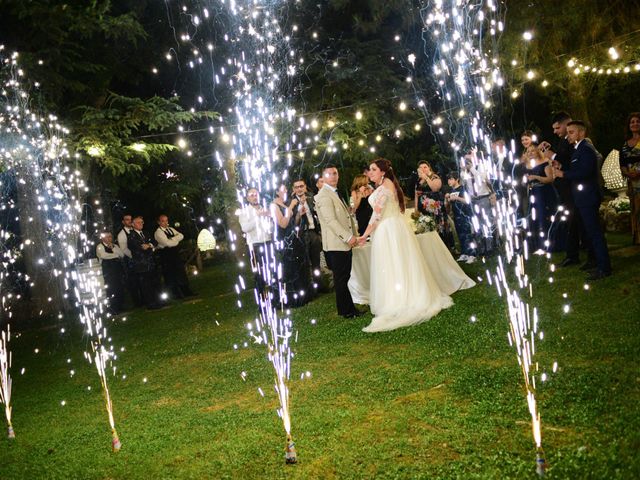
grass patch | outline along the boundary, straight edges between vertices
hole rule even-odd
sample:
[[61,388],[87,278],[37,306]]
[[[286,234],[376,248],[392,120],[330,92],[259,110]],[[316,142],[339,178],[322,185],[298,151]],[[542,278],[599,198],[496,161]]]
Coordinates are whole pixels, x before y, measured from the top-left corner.
[[[284,436],[272,387],[273,375],[264,347],[248,345],[245,326],[254,316],[251,294],[243,294],[244,309],[238,309],[232,287],[237,273],[233,264],[212,267],[194,281],[200,301],[175,304],[169,309],[150,313],[138,311],[108,326],[115,345],[126,347],[119,355],[116,374],[109,378],[123,451],[116,455],[110,453],[110,435],[96,372],[82,357],[86,341],[79,328],[30,330],[12,340],[15,441],[0,440],[0,478],[71,478],[96,479],[169,478],[534,478],[534,451],[527,408],[515,355],[507,343],[505,310],[493,287],[484,284],[454,295],[455,305],[423,325],[384,333],[361,333],[371,316],[346,321],[336,315],[332,293],[292,312],[298,336],[292,368],[291,392],[293,432],[299,455],[299,465],[284,466]],[[544,446],[551,466],[548,478],[640,478],[640,379],[637,362],[640,357],[640,277],[637,273],[640,251],[629,247],[625,237],[611,236],[614,276],[583,289],[584,275],[575,268],[557,271],[550,285],[547,264],[536,258],[530,266],[545,340],[538,344],[541,371],[549,373],[549,381],[538,386]],[[484,274],[480,265],[468,269],[473,277]],[[554,360],[561,366],[557,374],[550,372]],[[301,373],[310,371],[312,378],[300,380]],[[563,305],[570,304],[570,313],[563,314]]]

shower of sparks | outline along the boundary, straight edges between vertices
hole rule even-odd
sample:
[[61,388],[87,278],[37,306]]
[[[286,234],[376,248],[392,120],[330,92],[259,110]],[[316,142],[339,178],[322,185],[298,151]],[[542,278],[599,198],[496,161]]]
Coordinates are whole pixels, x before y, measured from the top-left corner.
[[[489,265],[485,273],[489,284],[494,285],[499,295],[506,299],[510,325],[508,339],[516,352],[518,362],[522,370],[528,405],[531,416],[533,437],[537,449],[541,452],[541,424],[535,396],[537,368],[535,360],[535,339],[544,337],[539,329],[537,311],[527,303],[533,298],[533,290],[526,268],[529,251],[527,226],[519,223],[517,218],[518,202],[513,174],[515,148],[495,145],[491,134],[493,93],[499,93],[504,84],[499,60],[496,56],[498,39],[504,27],[498,2],[487,0],[476,2],[464,0],[423,1],[420,12],[425,34],[423,38],[426,53],[432,61],[432,74],[438,87],[437,101],[424,102],[421,88],[416,82],[413,86],[417,104],[421,103],[425,119],[441,142],[447,142],[454,151],[463,177],[470,174],[465,171],[465,161],[471,160],[473,170],[501,188],[504,194],[488,211],[476,207],[472,223],[476,234],[500,250],[495,270],[491,273]],[[417,63],[413,57],[406,66],[412,79],[419,77],[414,67]]]
[[[291,39],[297,27],[280,23],[288,18],[287,2],[261,0],[245,1],[221,0],[216,6],[198,7],[193,11],[184,5],[179,12],[186,25],[184,32],[175,37],[190,57],[184,61],[192,68],[210,68],[210,93],[198,96],[198,105],[206,104],[205,98],[215,98],[215,92],[219,85],[231,91],[234,99],[228,107],[230,121],[222,126],[211,127],[210,131],[220,133],[220,151],[213,152],[213,157],[227,180],[235,182],[237,189],[237,198],[242,208],[248,207],[244,198],[248,187],[256,187],[261,193],[262,208],[269,209],[266,194],[272,194],[287,177],[293,158],[292,149],[302,142],[295,134],[285,134],[295,130],[296,111],[288,106],[293,87],[292,83],[303,63],[291,46]],[[289,301],[282,279],[283,266],[279,259],[283,244],[275,239],[251,263],[252,272],[260,275],[267,287],[264,291],[254,290],[254,298],[260,314],[249,326],[249,333],[255,343],[264,345],[275,373],[274,387],[279,401],[278,415],[282,420],[287,437],[287,446],[292,448],[289,394],[290,365],[293,355],[290,344],[293,328],[292,320],[286,307]],[[241,294],[246,289],[244,276],[240,275],[235,287],[238,307],[243,308]],[[221,49],[225,52],[225,61],[214,65],[212,51]],[[232,252],[237,249],[237,233],[229,231],[229,239]],[[181,49],[176,49],[171,56],[180,62]],[[210,28],[213,35],[211,40],[206,38]],[[291,461],[289,449],[287,461]],[[302,291],[293,295],[304,295]],[[220,34],[222,24],[224,34]]]
[[[70,133],[53,114],[46,116],[33,109],[29,93],[30,87],[23,70],[19,66],[17,53],[13,53],[9,58],[1,57],[2,80],[0,124],[3,143],[0,152],[4,172],[17,186],[16,199],[5,202],[1,208],[26,209],[30,215],[25,224],[21,224],[21,250],[30,249],[30,256],[36,256],[35,268],[50,272],[47,288],[53,288],[49,302],[55,294],[65,303],[72,303],[79,312],[79,319],[85,330],[95,357],[85,352],[85,356],[90,363],[95,362],[106,400],[106,406],[112,433],[114,450],[118,450],[120,445],[115,428],[112,403],[107,385],[106,365],[116,358],[113,347],[104,345],[110,342],[104,320],[108,318],[106,297],[97,267],[85,259],[94,256],[94,245],[85,232],[88,225],[81,219],[84,206],[82,200],[89,190],[79,171],[70,167],[71,161],[65,138]],[[43,289],[45,285],[35,285],[33,279],[26,279],[31,289]],[[15,213],[16,222],[20,220],[20,215]],[[64,318],[60,311],[57,318]]]
[[7,328],[1,332],[0,343],[0,403],[4,404],[6,417],[8,426],[8,434],[9,438],[14,438],[15,436],[11,420],[11,415],[12,411],[11,404],[11,392],[12,382],[10,372],[12,355],[8,348],[8,344],[10,340],[10,328],[8,325]]

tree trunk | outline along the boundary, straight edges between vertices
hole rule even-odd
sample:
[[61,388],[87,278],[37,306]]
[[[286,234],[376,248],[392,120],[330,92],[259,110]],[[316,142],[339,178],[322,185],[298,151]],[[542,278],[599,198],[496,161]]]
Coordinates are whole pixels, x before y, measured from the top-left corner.
[[17,190],[16,201],[20,227],[20,237],[25,246],[22,252],[26,273],[30,278],[29,301],[24,303],[25,310],[20,309],[28,317],[24,320],[34,320],[39,316],[53,317],[64,310],[63,291],[62,285],[63,271],[57,278],[52,271],[57,267],[60,271],[60,266],[54,263],[60,256],[60,252],[55,252],[55,257],[50,256],[51,248],[48,244],[46,223],[42,212],[38,210],[38,202],[36,190],[43,187],[34,182],[33,172],[27,172],[26,167],[19,174],[26,183],[16,182]]
[[580,120],[589,125],[589,121],[588,100],[591,88],[587,86],[584,79],[578,76],[571,76],[569,79],[569,85],[567,91],[567,95],[569,103],[569,112],[571,115],[573,120]]
[[[238,261],[245,259],[248,251],[246,242],[240,225],[238,216],[236,215],[237,205],[227,205],[225,211],[228,230],[227,239],[230,245],[235,243],[235,251],[231,252]],[[236,179],[234,160],[228,159],[225,165],[228,180],[223,187],[225,198],[234,199],[238,196],[236,194],[237,186],[237,177]],[[233,234],[233,242],[231,237]]]

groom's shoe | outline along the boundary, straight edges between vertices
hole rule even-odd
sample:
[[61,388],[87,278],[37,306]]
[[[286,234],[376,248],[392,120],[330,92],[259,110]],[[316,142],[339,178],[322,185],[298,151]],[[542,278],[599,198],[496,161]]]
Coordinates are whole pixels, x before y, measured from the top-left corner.
[[365,312],[360,311],[356,310],[357,311],[347,314],[341,316],[344,318],[350,319],[359,317],[363,315],[364,315]]

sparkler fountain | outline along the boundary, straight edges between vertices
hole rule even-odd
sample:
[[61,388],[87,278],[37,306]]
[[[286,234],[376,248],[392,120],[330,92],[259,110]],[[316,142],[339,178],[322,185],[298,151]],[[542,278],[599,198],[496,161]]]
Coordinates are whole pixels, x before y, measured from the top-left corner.
[[[268,190],[276,190],[279,179],[273,170],[283,166],[280,150],[281,145],[277,123],[280,119],[286,119],[286,103],[289,92],[288,71],[282,69],[287,63],[289,37],[282,31],[279,21],[280,9],[287,7],[278,1],[233,2],[230,6],[231,17],[236,20],[234,34],[237,47],[233,61],[236,100],[234,110],[237,125],[233,145],[232,156],[237,159],[242,171],[242,184],[247,185],[256,185]],[[275,377],[275,388],[280,404],[279,412],[286,434],[286,463],[296,463],[297,457],[291,433],[290,403],[288,382],[290,374],[290,362],[293,356],[290,347],[292,323],[286,312],[279,312],[272,291],[256,292],[260,311],[256,324],[256,332],[252,334],[257,341],[267,346],[269,359],[274,367]],[[262,272],[266,285],[278,283],[279,299],[287,299],[278,273],[281,269],[272,252],[267,249],[259,263],[267,266]],[[286,179],[286,171],[281,177]]]
[[11,387],[12,383],[9,371],[11,367],[11,353],[8,348],[8,344],[10,340],[10,328],[8,325],[6,331],[2,330],[0,341],[0,403],[3,403],[5,407],[5,411],[8,427],[8,439],[15,439],[15,434],[11,420],[11,415],[12,411],[11,406]]
[[[509,343],[515,348],[518,362],[522,371],[528,406],[531,415],[533,436],[537,451],[536,470],[539,475],[544,475],[546,466],[542,448],[540,415],[537,406],[535,393],[538,364],[535,360],[535,337],[542,338],[536,309],[529,304],[533,296],[533,288],[525,269],[528,256],[528,243],[523,238],[527,232],[517,222],[518,201],[514,191],[515,180],[503,173],[502,164],[506,161],[514,162],[513,151],[494,149],[489,128],[494,98],[504,83],[499,67],[497,42],[504,27],[498,2],[491,0],[476,2],[464,0],[421,1],[421,16],[426,57],[432,62],[432,72],[439,89],[438,95],[441,111],[435,114],[430,111],[431,106],[422,101],[420,89],[414,87],[426,120],[435,132],[452,147],[461,166],[465,161],[461,156],[473,162],[473,166],[485,179],[502,185],[507,193],[488,210],[475,208],[473,224],[477,234],[496,246],[499,238],[502,250],[493,273],[489,266],[485,272],[488,283],[494,285],[500,296],[506,298],[509,317]],[[413,69],[417,56],[412,52],[408,57],[408,69]]]
[[[203,63],[203,48],[195,47],[196,41],[202,39],[201,29],[214,25],[218,27],[223,23],[225,31],[221,45],[214,46],[211,41],[205,48],[211,52],[215,48],[226,49],[226,65],[212,65],[213,90],[217,84],[225,82],[233,97],[233,104],[229,111],[233,119],[233,125],[219,128],[224,141],[229,143],[228,151],[214,152],[220,168],[225,168],[225,178],[235,177],[238,200],[244,208],[244,194],[248,188],[254,187],[263,192],[274,192],[281,181],[287,179],[287,168],[292,162],[291,144],[281,138],[295,118],[295,111],[288,108],[288,100],[293,90],[292,81],[298,70],[298,61],[290,44],[291,37],[286,32],[280,21],[288,16],[288,3],[280,0],[257,0],[251,1],[221,0],[217,2],[208,2],[195,13],[183,7],[180,13],[188,20],[190,33],[180,35],[180,39],[193,47],[190,51],[195,56],[188,64],[193,68]],[[259,274],[267,287],[260,292],[257,285],[254,291],[260,314],[249,327],[249,334],[257,344],[265,344],[275,375],[274,387],[280,404],[278,414],[282,420],[286,436],[286,463],[296,463],[297,455],[292,437],[289,388],[290,364],[293,355],[290,344],[293,325],[286,308],[288,299],[282,280],[282,266],[276,258],[276,250],[283,247],[274,241],[272,246],[265,248],[260,257],[251,259],[252,269]],[[232,251],[237,248],[235,233],[229,232]],[[239,294],[244,288],[244,279],[240,276],[236,289]],[[231,160],[228,164],[223,158]]]
[[[78,171],[70,168],[70,156],[65,141],[68,132],[53,115],[45,116],[33,110],[24,71],[19,68],[17,52],[7,58],[1,57],[2,89],[0,100],[3,106],[0,117],[3,139],[1,154],[4,170],[13,177],[18,188],[17,197],[18,210],[22,201],[31,206],[28,217],[21,227],[21,250],[30,249],[38,254],[35,267],[48,274],[40,277],[47,284],[30,285],[32,289],[51,288],[52,295],[59,295],[61,299],[69,301],[69,291],[73,291],[80,321],[84,325],[94,356],[85,351],[85,356],[90,363],[95,363],[100,379],[111,429],[113,450],[118,451],[121,445],[115,426],[112,403],[108,387],[106,372],[107,363],[115,360],[113,346],[104,346],[109,340],[104,320],[108,317],[103,287],[94,273],[80,266],[84,256],[95,248],[83,230],[81,197],[89,190]],[[10,378],[6,372],[10,362],[2,363],[2,399],[9,415]],[[6,351],[6,344],[3,340],[3,350]]]

